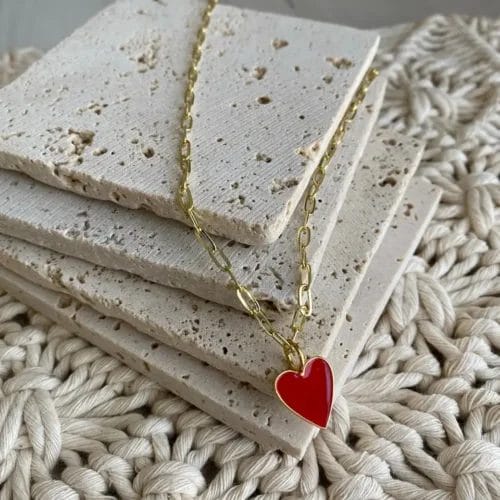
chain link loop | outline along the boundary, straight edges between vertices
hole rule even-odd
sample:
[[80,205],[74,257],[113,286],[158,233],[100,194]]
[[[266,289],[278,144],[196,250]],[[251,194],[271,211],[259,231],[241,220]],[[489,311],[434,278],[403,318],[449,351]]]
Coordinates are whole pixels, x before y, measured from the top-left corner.
[[179,151],[180,156],[181,178],[177,194],[178,204],[191,224],[197,240],[206,250],[217,268],[227,274],[235,288],[238,299],[247,313],[258,321],[262,329],[282,347],[285,359],[292,370],[301,371],[305,365],[306,357],[296,341],[296,337],[302,332],[308,319],[312,314],[312,273],[308,258],[308,250],[311,240],[311,228],[309,221],[317,206],[316,196],[324,180],[327,169],[343,139],[348,125],[354,118],[368,90],[370,84],[378,74],[373,68],[367,72],[353,99],[341,120],[317,166],[313,173],[305,198],[303,210],[303,222],[297,232],[297,242],[299,257],[299,283],[297,289],[297,302],[290,327],[293,334],[288,338],[278,332],[252,292],[238,281],[229,259],[210,234],[205,231],[195,207],[189,181],[191,170],[191,144],[189,137],[193,122],[192,109],[195,99],[194,89],[198,78],[198,68],[211,16],[219,0],[208,0],[201,21],[192,52],[192,57],[187,76],[187,83],[184,96],[184,108],[181,123],[182,134]]

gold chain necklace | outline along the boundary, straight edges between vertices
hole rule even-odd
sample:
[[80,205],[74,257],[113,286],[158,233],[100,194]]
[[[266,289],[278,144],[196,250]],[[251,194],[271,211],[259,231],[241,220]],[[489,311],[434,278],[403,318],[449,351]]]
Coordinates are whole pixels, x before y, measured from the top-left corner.
[[252,292],[239,281],[228,258],[209,233],[203,228],[200,217],[196,210],[189,182],[191,171],[191,143],[189,138],[193,122],[192,111],[195,95],[194,89],[198,76],[198,68],[211,16],[219,0],[208,0],[202,15],[202,19],[193,48],[184,97],[184,109],[181,124],[180,162],[182,175],[177,194],[177,202],[192,225],[195,236],[199,242],[207,251],[217,268],[229,276],[240,302],[249,315],[257,320],[264,332],[281,346],[289,369],[281,373],[275,381],[276,392],[285,405],[302,418],[320,427],[327,427],[333,399],[333,372],[327,361],[319,357],[310,358],[308,362],[304,353],[297,342],[298,335],[303,332],[306,323],[312,314],[312,270],[308,258],[308,249],[311,239],[310,219],[316,209],[316,196],[324,180],[329,165],[344,137],[347,127],[355,117],[371,83],[379,73],[374,69],[369,70],[364,78],[312,175],[304,201],[302,225],[297,229],[297,241],[299,257],[299,281],[296,297],[297,303],[290,326],[291,335],[286,337],[274,328],[265,311]]

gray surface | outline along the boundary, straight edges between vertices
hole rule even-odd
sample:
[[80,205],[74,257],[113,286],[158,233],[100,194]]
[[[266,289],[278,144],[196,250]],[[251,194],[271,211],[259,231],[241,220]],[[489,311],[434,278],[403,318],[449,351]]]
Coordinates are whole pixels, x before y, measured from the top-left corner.
[[[336,0],[224,0],[222,2],[255,9],[271,11],[334,22],[365,28],[372,28],[419,20],[434,13],[464,13],[500,17],[500,1],[496,0]],[[52,46],[104,6],[109,4],[112,0],[0,0],[0,51],[10,47],[33,45],[46,49]]]

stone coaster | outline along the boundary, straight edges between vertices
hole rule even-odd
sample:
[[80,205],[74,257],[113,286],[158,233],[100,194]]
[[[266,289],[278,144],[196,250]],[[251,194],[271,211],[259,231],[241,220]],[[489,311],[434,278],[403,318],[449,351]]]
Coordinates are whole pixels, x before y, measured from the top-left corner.
[[[164,217],[184,220],[174,197],[180,178],[178,154],[181,111],[192,47],[205,0],[122,0],[104,10],[41,59],[13,83],[0,91],[0,162],[3,168],[19,170],[45,183],[94,198],[105,199],[133,209],[144,208]],[[310,175],[372,61],[378,44],[378,34],[335,25],[218,5],[214,13],[200,67],[192,133],[193,179],[192,186],[196,203],[209,231],[250,245],[275,241],[285,228],[308,183]]]
[[[236,307],[240,305],[226,275],[216,268],[206,252],[196,241],[191,231],[183,224],[155,217],[145,212],[134,212],[103,202],[97,202],[41,184],[17,173],[0,171],[0,232],[110,268],[127,271],[153,282],[175,288],[181,288],[211,301]],[[420,146],[413,140],[385,132],[378,132],[370,139],[367,149],[340,214],[350,211],[352,224],[369,232],[383,230],[383,222],[390,219],[420,158]],[[278,248],[246,248],[226,241],[222,242],[240,280],[256,292],[257,297],[270,302],[280,309],[287,309],[295,299],[295,287],[298,257],[294,227],[280,242]],[[327,246],[327,239],[321,237],[321,228],[332,232],[331,222],[317,216],[322,221],[313,237],[312,263],[315,276]],[[375,235],[373,239],[367,237],[360,248],[371,248],[382,234]],[[349,231],[348,237],[355,245],[364,232]],[[361,249],[359,267],[366,256]],[[327,199],[320,193],[319,200]]]
[[[180,290],[157,285],[124,272],[119,272],[80,261],[70,261],[64,255],[39,261],[45,272],[55,282],[71,287],[97,309],[103,307],[143,332],[156,337],[161,341],[208,363],[236,379],[249,383],[263,392],[273,393],[274,379],[283,366],[282,352],[278,345],[263,333],[256,321],[236,310],[203,300]],[[370,161],[362,161],[360,171],[365,180],[352,186],[341,210],[336,228],[328,245],[313,287],[314,312],[304,335],[304,347],[308,355],[327,355],[370,262],[388,227],[418,163],[422,150],[420,143],[378,132],[372,144],[378,146]],[[50,189],[30,180],[33,190],[12,186],[10,198],[0,206],[0,232],[39,244],[36,234],[46,232],[42,244],[51,245],[54,250],[68,254],[57,238],[57,217],[50,219],[48,214],[30,219],[34,207],[40,210],[52,199],[34,195],[36,189]],[[275,326],[281,332],[288,333],[292,312],[269,311]],[[10,217],[8,225],[4,214],[9,210],[13,211],[22,206],[19,217]],[[96,254],[82,252],[83,259]],[[55,214],[63,214],[63,204]],[[204,260],[206,255],[196,246]],[[2,175],[20,175],[6,172]],[[74,208],[68,203],[68,211]]]
[[[27,304],[144,374],[211,415],[267,448],[277,448],[301,458],[315,433],[315,429],[288,412],[277,399],[263,394],[246,384],[240,383],[186,354],[157,342],[150,337],[111,317],[106,317],[75,300],[36,285],[32,281],[70,293],[74,291],[52,281],[40,270],[31,266],[51,253],[20,241],[2,237],[0,248],[17,248],[19,253],[15,258],[8,252],[2,251],[1,261],[3,265],[22,274],[24,278],[0,266],[0,286]],[[329,357],[335,369],[337,395],[341,389],[400,276],[404,269],[437,205],[439,197],[438,190],[423,180],[415,179],[381,246],[376,254],[350,309],[351,320],[344,322],[336,337],[333,350]],[[68,266],[75,260],[69,259]]]
[[[182,288],[215,302],[239,306],[226,275],[213,268],[212,261],[196,243],[194,236],[186,226],[177,222],[153,216],[145,211],[138,212],[116,207],[109,203],[94,201],[36,183],[18,175],[0,172],[0,190],[11,219],[16,226],[22,220],[37,227],[36,234],[16,235],[43,246],[57,245],[56,249],[110,268],[124,269],[155,282],[177,288]],[[314,271],[318,267],[338,216],[339,211],[378,114],[383,96],[385,81],[379,78],[373,85],[359,114],[348,133],[347,139],[329,170],[318,200],[319,207],[311,219],[315,235],[310,246],[309,254]],[[271,302],[280,309],[288,307],[295,299],[295,286],[297,275],[296,229],[302,224],[302,210],[297,210],[286,230],[274,244],[262,247],[248,246],[220,239],[217,243],[224,247],[242,281],[254,290],[259,298]],[[35,199],[38,210],[33,212],[31,205]],[[14,188],[8,179],[16,179],[18,183]],[[37,234],[44,228],[43,234]],[[13,207],[12,200],[17,200]]]

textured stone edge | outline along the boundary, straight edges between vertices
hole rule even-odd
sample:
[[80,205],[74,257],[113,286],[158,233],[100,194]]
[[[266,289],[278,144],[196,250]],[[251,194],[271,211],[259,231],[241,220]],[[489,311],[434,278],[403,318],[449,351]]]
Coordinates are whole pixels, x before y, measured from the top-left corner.
[[[169,309],[163,310],[166,304],[154,304],[150,315],[147,304],[150,298],[127,293],[120,286],[120,278],[108,277],[111,283],[118,282],[115,291],[102,294],[89,293],[79,286],[80,280],[77,275],[73,281],[64,279],[61,269],[56,266],[48,268],[42,262],[42,267],[49,273],[45,275],[58,287],[64,283],[66,290],[59,288],[62,292],[73,295],[103,314],[110,314],[161,342],[186,352],[237,379],[249,383],[262,392],[274,396],[274,380],[283,364],[281,350],[270,347],[271,339],[263,336],[258,324],[238,311],[222,311],[222,325],[231,325],[231,332],[243,328],[246,333],[244,340],[233,334],[227,336],[206,328],[200,332],[197,326],[189,322],[194,310],[185,310],[186,323],[179,325],[179,314],[170,314]],[[396,162],[400,168],[411,160],[411,165],[404,169],[404,182],[396,199],[391,195],[392,202],[381,218],[377,216],[373,221],[373,236],[366,233],[371,224],[353,232],[350,224],[359,226],[357,202],[352,206],[346,202],[341,211],[342,222],[327,248],[325,262],[314,290],[316,315],[307,327],[308,342],[304,347],[308,352],[327,357],[334,344],[338,332],[349,311],[350,305],[368,268],[369,264],[391,223],[420,159],[422,148],[420,142],[410,141],[413,147]],[[270,314],[276,328],[288,330],[290,317],[276,315],[272,310]],[[363,246],[363,254],[356,259],[352,255],[359,242],[364,236],[370,243]],[[156,294],[165,298],[171,290],[156,284]],[[378,174],[371,173],[367,176],[368,186],[376,181]],[[169,306],[178,311],[177,297]],[[61,258],[68,252],[55,246]],[[135,305],[138,300],[141,304],[139,312]],[[371,203],[383,202],[376,197]],[[205,309],[205,304],[197,304],[196,312],[200,306]],[[354,267],[357,262],[361,265],[361,270]],[[17,231],[22,226],[18,224],[13,226]],[[379,133],[389,138],[393,135]],[[375,205],[369,205],[372,213]],[[381,173],[381,178],[390,173]],[[104,263],[105,268],[113,265]],[[395,148],[399,144],[390,144]]]
[[[273,409],[278,402],[246,385],[239,383],[189,356],[163,345],[159,345],[152,351],[150,347],[152,339],[125,324],[119,335],[130,335],[134,337],[135,352],[125,350],[120,342],[114,342],[116,319],[103,317],[89,307],[72,300],[68,306],[68,297],[34,284],[2,266],[0,270],[0,285],[17,298],[43,313],[73,332],[77,328],[81,336],[200,408],[248,437],[258,442],[265,448],[277,448],[301,458],[317,430],[292,416],[292,430],[278,435],[255,420],[255,404],[246,407],[248,416],[241,415],[241,405],[231,409],[221,401],[209,400],[206,395],[218,384],[221,391],[230,391],[235,396],[250,392],[251,401],[267,409]],[[387,301],[437,207],[441,191],[420,179],[416,179],[412,183],[395,217],[395,221],[374,258],[360,289],[350,308],[353,320],[344,322],[336,338],[336,344],[330,357],[336,371],[336,389],[339,393]],[[184,376],[173,373],[177,370],[168,360],[174,360],[180,356],[197,371],[205,369],[205,376],[198,379],[198,383],[190,386]],[[409,226],[401,210],[414,200],[416,205],[414,226]],[[400,256],[395,262],[394,272],[387,273],[386,256],[389,248],[397,251]],[[91,324],[102,324],[100,334]],[[411,234],[410,242],[401,237],[404,233]],[[360,336],[352,334],[354,330],[361,330]],[[419,207],[415,200],[426,200]],[[206,381],[207,388],[203,388],[202,381]],[[374,304],[373,295],[378,297]],[[285,411],[282,407],[275,412]],[[65,307],[61,308],[61,300]]]
[[[204,225],[210,233],[251,245],[271,244],[280,236],[304,194],[319,159],[325,150],[363,79],[374,59],[380,42],[380,37],[375,31],[365,30],[344,26],[340,27],[332,23],[299,18],[268,12],[263,12],[226,5],[221,5],[217,12],[228,13],[235,12],[270,17],[276,20],[290,18],[312,25],[327,26],[333,30],[340,28],[350,30],[370,46],[363,55],[362,59],[353,66],[356,70],[351,83],[339,108],[332,115],[319,140],[320,147],[317,156],[306,165],[306,173],[292,193],[288,201],[270,222],[262,221],[251,223],[244,217],[211,210],[203,206],[197,207]],[[54,167],[53,162],[46,162],[0,144],[0,163],[3,168],[20,172],[42,183],[83,196],[111,202],[130,209],[143,208],[163,218],[172,218],[188,225],[192,224],[178,208],[174,198],[157,202],[158,196],[134,190],[106,178],[100,178],[81,169],[60,165]],[[105,8],[47,53],[51,53],[84,31],[104,13],[113,8],[112,5]],[[29,75],[43,65],[43,56],[34,68],[28,69]],[[112,194],[118,190],[123,194],[118,201]],[[197,2],[199,8],[203,7],[203,3]],[[191,187],[196,195],[196,185]],[[61,172],[56,176],[55,171]]]

